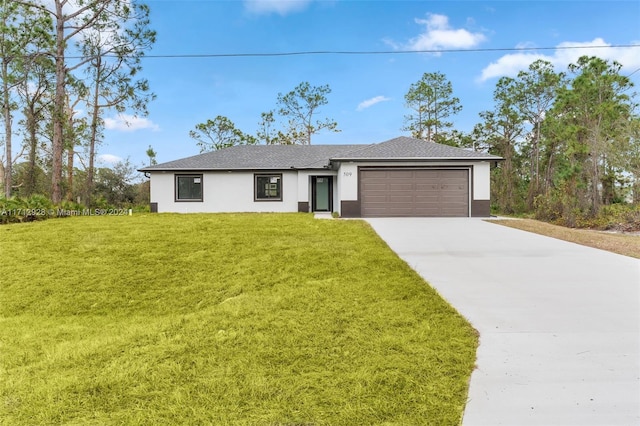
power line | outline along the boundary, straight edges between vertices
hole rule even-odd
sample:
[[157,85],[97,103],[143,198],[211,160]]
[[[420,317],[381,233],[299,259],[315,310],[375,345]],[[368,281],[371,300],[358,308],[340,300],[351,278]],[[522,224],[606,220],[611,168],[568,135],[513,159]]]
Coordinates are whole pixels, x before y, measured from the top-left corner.
[[[511,52],[561,50],[586,49],[604,49],[627,48],[640,48],[640,44],[625,44],[623,45],[570,46],[541,47],[505,48],[486,48],[464,49],[436,49],[414,50],[395,50],[349,51],[331,50],[309,51],[275,52],[266,52],[260,53],[256,52],[238,53],[219,53],[197,54],[170,54],[144,55],[143,58],[169,59],[178,58],[217,58],[240,57],[275,57],[325,55],[393,55],[406,54],[451,53],[492,52]],[[82,57],[76,56],[67,56],[71,59],[77,59]],[[115,57],[115,55],[103,55],[106,57]]]

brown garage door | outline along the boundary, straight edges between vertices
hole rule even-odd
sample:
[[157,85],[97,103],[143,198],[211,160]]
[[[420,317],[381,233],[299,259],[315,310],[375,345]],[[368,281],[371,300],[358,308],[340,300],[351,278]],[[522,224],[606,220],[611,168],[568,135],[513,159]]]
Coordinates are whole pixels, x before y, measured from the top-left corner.
[[396,217],[400,216],[415,217],[467,217],[469,213],[469,170],[399,169],[372,169],[360,171],[360,187],[361,213],[363,217]]

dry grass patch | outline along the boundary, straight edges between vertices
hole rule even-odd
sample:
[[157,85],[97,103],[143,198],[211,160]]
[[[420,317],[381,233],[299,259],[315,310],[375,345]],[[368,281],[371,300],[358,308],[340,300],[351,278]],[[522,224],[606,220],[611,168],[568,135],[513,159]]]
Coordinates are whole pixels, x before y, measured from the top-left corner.
[[568,228],[530,219],[519,219],[513,220],[510,219],[506,220],[492,220],[491,222],[506,226],[523,230],[595,248],[604,250],[631,257],[640,258],[640,235],[617,233],[602,231]]

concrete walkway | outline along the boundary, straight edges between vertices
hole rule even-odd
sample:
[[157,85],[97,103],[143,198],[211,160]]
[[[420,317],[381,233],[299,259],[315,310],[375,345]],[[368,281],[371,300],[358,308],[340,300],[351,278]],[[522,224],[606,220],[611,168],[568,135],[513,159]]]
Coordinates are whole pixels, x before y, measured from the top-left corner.
[[474,219],[383,218],[367,220],[396,253],[427,280],[446,299],[480,332],[480,346],[477,353],[477,368],[472,374],[468,401],[463,420],[463,425],[608,425],[640,425],[640,260],[614,254]]

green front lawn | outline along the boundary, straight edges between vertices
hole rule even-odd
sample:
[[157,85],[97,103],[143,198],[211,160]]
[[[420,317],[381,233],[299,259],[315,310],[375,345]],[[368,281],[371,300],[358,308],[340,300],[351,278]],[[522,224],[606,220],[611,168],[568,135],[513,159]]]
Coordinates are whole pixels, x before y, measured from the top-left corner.
[[478,341],[474,330],[378,238],[364,221],[316,220],[308,214],[148,215],[118,217],[78,217],[0,226],[0,424],[23,425],[53,424],[114,425],[126,424],[339,425],[459,425]]

